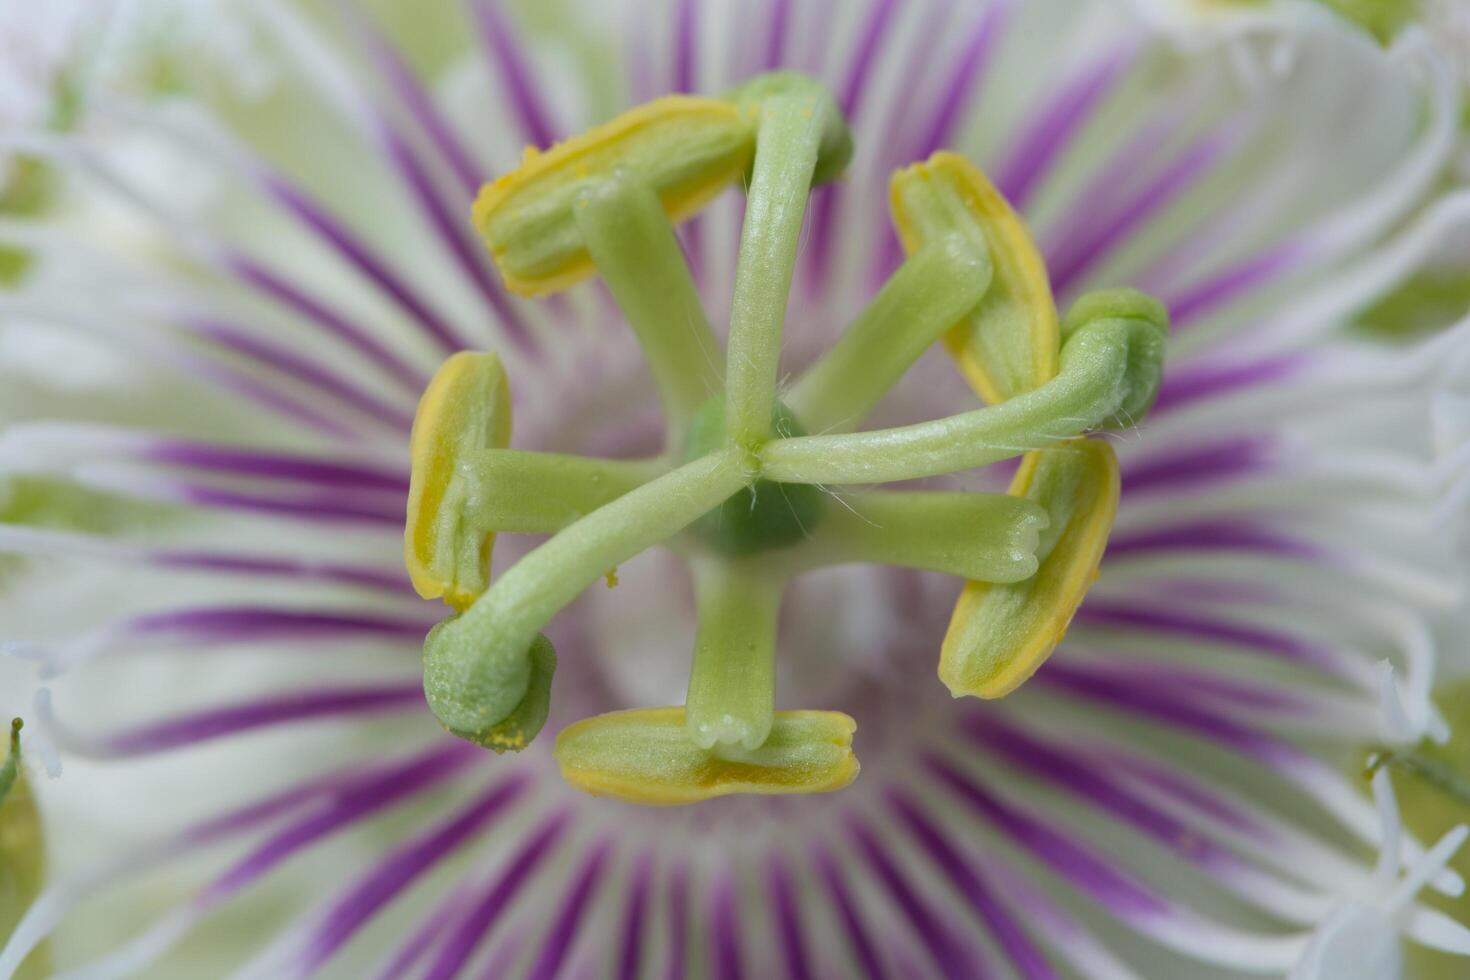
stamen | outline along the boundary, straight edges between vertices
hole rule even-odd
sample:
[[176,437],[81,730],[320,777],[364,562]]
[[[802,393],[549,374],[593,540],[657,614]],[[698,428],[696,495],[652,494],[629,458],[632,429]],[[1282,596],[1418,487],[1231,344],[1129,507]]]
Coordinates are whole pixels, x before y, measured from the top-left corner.
[[509,449],[488,449],[470,452],[458,460],[458,473],[480,489],[466,501],[466,519],[494,532],[553,533],[644,484],[664,472],[664,465],[658,460],[602,460],[566,454],[529,452]]
[[588,176],[629,172],[655,191],[665,211],[674,222],[690,215],[739,178],[749,165],[754,149],[754,128],[748,112],[726,101],[672,95],[659,99],[541,153],[529,147],[520,167],[484,188],[474,206],[474,223],[484,237],[509,289],[525,296],[545,295],[570,287],[595,273],[593,258],[582,240],[575,215]]
[[841,173],[851,152],[851,142],[839,111],[829,93],[799,76],[782,74],[755,80],[737,94],[756,100],[760,118],[735,280],[730,322],[726,420],[729,437],[735,445],[751,450],[767,441],[769,423],[776,394],[778,361],[786,308],[808,193],[813,184]]
[[1037,574],[1039,534],[1047,528],[1050,516],[1034,501],[1003,494],[929,492],[858,492],[843,494],[844,508],[832,508],[804,551],[793,560],[819,565],[864,562],[931,570],[983,582],[1019,582]]
[[[1063,346],[1060,371],[1051,382],[1001,404],[935,421],[884,430],[838,435],[819,435],[775,441],[762,452],[762,473],[771,480],[829,485],[891,482],[941,475],[995,463],[1075,437],[1099,426],[1120,427],[1129,423],[1124,410],[1131,404],[1152,404],[1162,370],[1164,335],[1158,324],[1137,319],[1108,318],[1093,321],[1075,332]],[[1134,423],[1142,416],[1129,412]]]
[[910,255],[941,236],[957,235],[986,244],[993,264],[993,281],[980,306],[949,330],[944,341],[968,379],[985,400],[995,405],[1041,385],[1056,375],[1059,339],[1056,311],[1043,262],[1030,235],[1000,193],[974,165],[956,153],[943,152],[894,175],[890,190],[895,223],[906,250]]
[[891,277],[834,346],[799,379],[786,399],[793,410],[813,430],[824,434],[855,430],[887,391],[936,339],[977,306],[991,284],[992,274],[989,253],[984,244],[959,235],[945,235],[918,248]]
[[956,607],[941,650],[940,676],[952,694],[996,698],[1006,695],[1030,677],[1060,643],[1081,601],[1094,580],[1117,509],[1120,487],[1116,458],[1108,443],[1094,440],[1078,440],[1063,447],[1027,455],[1009,490],[1012,495],[1033,500],[1048,514],[1049,523],[1038,548],[1039,572],[1026,580],[1009,584],[969,582]]
[[[719,100],[678,97],[659,100],[526,161],[481,192],[474,219],[510,289],[532,295],[558,291],[598,271],[646,352],[665,409],[670,450],[682,445],[683,462],[595,460],[505,449],[509,415],[504,374],[493,355],[458,355],[431,384],[416,423],[407,555],[423,596],[444,594],[459,613],[435,627],[425,643],[425,694],[448,730],[497,751],[522,748],[545,720],[555,654],[540,631],[583,590],[646,548],[666,542],[693,566],[699,620],[686,707],[616,712],[573,725],[559,736],[556,753],[566,779],[587,791],[652,804],[688,803],[730,793],[820,792],[840,788],[856,776],[851,718],[832,712],[774,712],[776,621],[786,583],[803,569],[869,560],[959,574],[969,580],[941,654],[941,676],[955,694],[1001,697],[1025,680],[1056,646],[1094,577],[1120,494],[1116,462],[1107,444],[1075,439],[1096,427],[1132,424],[1152,406],[1160,381],[1166,315],[1160,304],[1128,290],[1086,296],[1059,326],[1045,270],[1026,229],[984,175],[957,155],[942,153],[893,177],[893,215],[910,256],[838,343],[790,392],[793,408],[777,399],[777,366],[798,243],[810,188],[841,173],[852,153],[850,133],[832,97],[801,75],[762,75]],[[742,175],[749,185],[725,355],[722,359],[671,226]],[[905,428],[848,434],[927,347],[945,333],[962,370],[995,406]],[[845,487],[946,474],[1029,453],[1009,495],[851,491]],[[556,532],[486,588],[489,547],[496,531]],[[805,436],[814,419],[826,434]]]
[[677,446],[688,418],[709,396],[722,392],[722,353],[705,315],[696,288],[660,199],[648,184],[627,171],[621,171],[586,188],[577,199],[574,214],[578,228],[601,277],[612,292],[642,346],[659,389],[671,428],[667,441]]
[[406,565],[417,592],[426,599],[441,597],[454,609],[463,610],[485,589],[494,534],[467,523],[465,513],[478,491],[459,469],[459,461],[477,449],[504,448],[509,442],[511,423],[510,391],[504,370],[496,355],[465,352],[452,356],[435,375],[421,400],[410,443],[412,467],[405,538]]
[[700,561],[694,566],[698,621],[687,701],[689,738],[702,749],[737,746],[754,751],[768,738],[774,715],[775,685],[775,654],[777,619],[784,581],[777,577],[729,567],[721,561]]
[[800,711],[776,712],[768,739],[755,751],[731,748],[707,752],[690,741],[683,708],[664,708],[609,713],[571,725],[557,737],[556,758],[566,780],[589,793],[650,805],[680,805],[736,793],[773,794],[829,792],[846,786],[858,775],[858,763],[850,748],[855,725],[851,718],[838,712]]

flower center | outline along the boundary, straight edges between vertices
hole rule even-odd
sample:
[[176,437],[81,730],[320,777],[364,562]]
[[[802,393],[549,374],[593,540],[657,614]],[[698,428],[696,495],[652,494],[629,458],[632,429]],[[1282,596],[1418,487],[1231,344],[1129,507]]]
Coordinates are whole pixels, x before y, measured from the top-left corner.
[[[709,544],[727,555],[745,555],[789,546],[810,537],[823,513],[822,493],[812,485],[758,479],[694,522],[692,528]],[[686,461],[697,460],[723,448],[726,441],[725,399],[715,395],[699,408],[692,418],[685,456]],[[770,437],[798,438],[806,434],[789,408],[778,400],[772,414]],[[759,470],[759,448],[751,450],[750,469]]]
[[[1119,499],[1117,465],[1107,442],[1077,438],[1094,428],[1131,424],[1152,406],[1161,372],[1166,315],[1157,301],[1127,289],[1090,294],[1059,322],[1043,265],[1022,223],[979,170],[950,152],[897,172],[892,185],[893,214],[908,258],[836,344],[778,398],[778,355],[806,204],[813,185],[840,175],[853,151],[849,131],[831,95],[801,75],[760,76],[721,99],[669,96],[541,153],[529,149],[520,168],[483,189],[473,217],[510,289],[530,296],[555,292],[596,273],[611,290],[646,355],[667,420],[668,446],[658,458],[628,461],[511,450],[508,378],[494,353],[460,353],[441,367],[421,401],[414,427],[405,559],[420,595],[445,599],[455,612],[425,640],[425,693],[433,712],[449,731],[498,751],[521,749],[545,723],[556,654],[540,630],[581,591],[642,551],[662,543],[688,562],[699,618],[685,706],[615,712],[574,724],[558,735],[556,754],[566,779],[591,792],[654,804],[691,802],[729,793],[817,792],[840,788],[857,776],[852,719],[836,711],[774,711],[776,635],[781,599],[793,577],[818,568],[860,562],[942,571],[967,580],[941,651],[939,676],[956,696],[1001,697],[1025,681],[1055,648],[1094,577]],[[735,183],[748,193],[726,346],[715,339],[672,226]],[[941,337],[988,407],[897,429],[854,432],[892,384]],[[1008,494],[977,494],[847,489],[956,472],[1017,456],[1025,457]],[[495,532],[549,532],[551,538],[488,583]],[[829,506],[823,492],[836,487],[845,506]]]

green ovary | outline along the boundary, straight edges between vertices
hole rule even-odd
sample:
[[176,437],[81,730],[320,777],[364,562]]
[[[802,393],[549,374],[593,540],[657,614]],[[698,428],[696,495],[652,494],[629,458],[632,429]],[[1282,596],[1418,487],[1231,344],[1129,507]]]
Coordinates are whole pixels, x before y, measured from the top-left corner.
[[[694,523],[693,529],[705,541],[726,554],[747,555],[789,546],[808,538],[823,514],[822,492],[813,485],[757,480],[750,486],[739,491]],[[702,405],[693,418],[685,455],[686,460],[697,459],[724,445],[726,437],[724,396],[716,396]],[[806,435],[788,407],[778,401],[773,412],[772,433],[783,438]]]

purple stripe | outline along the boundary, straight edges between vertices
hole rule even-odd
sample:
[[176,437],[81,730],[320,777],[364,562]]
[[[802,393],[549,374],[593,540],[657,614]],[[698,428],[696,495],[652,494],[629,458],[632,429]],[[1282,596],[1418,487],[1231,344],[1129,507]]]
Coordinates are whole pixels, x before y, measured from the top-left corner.
[[1097,768],[1091,759],[1068,752],[1057,746],[1029,737],[1013,727],[971,711],[962,720],[962,729],[970,738],[1019,769],[1081,799],[1094,808],[1110,815],[1188,861],[1214,872],[1224,871],[1239,864],[1234,855],[1202,836],[1198,830],[1170,816],[1105,776],[1106,770]]
[[453,745],[421,754],[390,770],[379,779],[337,797],[327,808],[311,813],[275,834],[220,876],[199,895],[197,902],[206,908],[227,897],[261,877],[298,851],[325,837],[358,823],[380,810],[423,792],[451,777],[469,763],[472,759]]
[[279,174],[264,171],[260,177],[264,190],[278,201],[300,222],[309,228],[403,311],[418,322],[448,353],[465,347],[459,334],[393,268],[390,264],[321,205]]
[[719,876],[713,886],[709,897],[708,924],[713,980],[741,980],[744,974],[741,952],[742,938],[733,874],[727,870]]
[[548,110],[537,91],[537,83],[523,55],[524,39],[511,27],[500,9],[498,0],[472,0],[470,6],[488,59],[500,75],[510,99],[510,103],[522,127],[524,133],[535,146],[548,148],[556,141],[557,129],[551,122]]
[[[924,159],[947,142],[962,111],[971,101],[978,80],[989,63],[991,54],[1006,25],[1010,10],[1010,0],[994,0],[976,21],[957,62],[940,88],[943,97],[929,127],[913,151],[905,154],[906,159]],[[874,277],[879,280],[886,278],[899,263],[901,248],[895,231],[887,220],[882,220]]]
[[394,640],[421,640],[429,627],[425,620],[354,612],[341,612],[242,605],[192,607],[142,615],[130,620],[124,628],[125,634],[136,639],[152,639],[161,635],[188,642],[212,644],[254,642],[276,638],[299,640],[336,640],[353,636]]
[[856,54],[838,91],[837,98],[843,114],[850,123],[854,121],[867,90],[866,84],[871,73],[871,69],[889,24],[897,9],[896,0],[874,0],[860,33],[860,39],[856,47]]
[[1130,47],[1112,53],[1098,63],[1085,68],[1059,90],[1041,110],[1015,144],[1015,148],[997,172],[997,186],[1017,210],[1023,209],[1033,191],[1049,172],[1102,99],[1109,94],[1134,61],[1138,49]]
[[1121,681],[1075,664],[1054,662],[1038,673],[1036,681],[1047,687],[1058,689],[1077,696],[1211,740],[1277,769],[1288,769],[1302,760],[1301,752],[1286,743],[1238,723],[1219,713],[1189,702],[1168,688],[1153,688],[1133,680]]
[[773,852],[766,859],[766,884],[771,902],[771,911],[787,976],[795,980],[810,980],[813,975],[806,943],[800,905],[795,894],[795,889],[784,855]]
[[1093,752],[1096,764],[1117,769],[1131,776],[1224,825],[1258,839],[1275,843],[1277,836],[1274,831],[1220,796],[1189,780],[1183,775],[1146,761],[1131,753],[1121,751]]
[[762,64],[762,71],[772,71],[781,66],[783,60],[787,36],[789,32],[791,15],[791,0],[772,0],[767,31],[765,49]]
[[525,926],[516,925],[502,941],[493,949],[485,962],[485,971],[479,975],[479,980],[503,980],[512,975],[512,968],[520,956],[520,951],[525,948],[528,937]]
[[1249,604],[1273,606],[1281,604],[1282,598],[1280,590],[1265,583],[1219,580],[1206,577],[1195,578],[1172,576],[1166,581],[1151,581],[1146,585],[1150,595],[1158,599],[1169,600],[1183,600],[1193,603],[1220,604]]
[[359,431],[321,413],[307,404],[285,394],[278,389],[233,369],[206,360],[191,358],[180,358],[192,368],[186,372],[191,379],[207,385],[211,383],[258,404],[298,425],[304,426],[332,438],[349,442],[360,442],[363,437]]
[[428,376],[410,364],[376,338],[326,304],[250,257],[236,252],[225,259],[228,269],[246,283],[317,324],[374,363],[415,397],[427,386]]
[[188,551],[163,551],[150,554],[149,559],[162,568],[224,573],[241,575],[306,579],[367,588],[403,596],[412,595],[408,580],[401,572],[389,572],[378,569],[291,559],[271,558]]
[[524,773],[515,773],[496,784],[469,806],[431,830],[391,850],[376,867],[333,901],[308,939],[299,963],[300,973],[305,974],[317,971],[384,906],[401,894],[416,880],[481,831],[511,803],[521,796],[530,783]]
[[985,791],[978,782],[938,756],[929,753],[924,760],[928,770],[963,802],[1074,886],[1120,918],[1135,921],[1168,914],[1168,904],[1151,890],[1091,850],[1078,843],[1067,833],[1043,821],[1033,813],[1027,813],[1002,802]]
[[617,977],[621,980],[634,980],[642,974],[645,925],[651,888],[654,857],[652,853],[645,853],[639,857],[635,865],[631,890],[626,901],[622,929],[622,940]]
[[697,21],[696,14],[696,0],[679,0],[675,20],[675,36],[673,48],[673,66],[672,91],[686,93],[694,91],[694,67],[696,52]]
[[1327,558],[1327,552],[1307,540],[1276,531],[1258,523],[1242,520],[1219,520],[1181,524],[1116,535],[1108,542],[1106,555],[1109,559],[1166,552],[1224,551],[1268,554],[1277,557],[1315,561]]
[[669,953],[664,975],[665,980],[684,980],[688,955],[689,875],[687,866],[680,864],[674,870],[669,881],[668,904],[668,943]]
[[518,925],[511,932],[491,953],[487,959],[484,970],[480,975],[479,980],[504,980],[512,975],[512,968],[520,958],[529,938],[525,927]]
[[922,940],[930,956],[943,975],[951,980],[962,978],[983,978],[986,973],[978,950],[969,947],[918,894],[875,834],[860,817],[853,815],[847,818],[848,834],[899,909]]
[[337,375],[289,347],[252,336],[237,326],[214,320],[194,320],[184,324],[188,329],[283,375],[308,384],[315,390],[333,395],[345,405],[389,427],[406,433],[411,427],[412,415]]
[[356,765],[309,777],[296,783],[284,790],[192,826],[181,835],[182,839],[193,844],[206,844],[254,827],[275,817],[299,808],[307,803],[354,792],[397,771],[394,765],[377,763],[370,765]]
[[1216,311],[1219,307],[1239,299],[1245,294],[1291,270],[1304,258],[1305,250],[1298,241],[1288,241],[1265,249],[1180,292],[1166,301],[1174,329],[1180,329]]
[[1100,213],[1099,203],[1116,200],[1122,192],[1135,185],[1159,156],[1160,148],[1167,145],[1171,135],[1179,130],[1188,116],[1188,109],[1169,102],[1136,126],[1132,136],[1112,152],[1105,163],[1092,169],[1090,177],[1061,210],[1057,223],[1048,230],[1043,250],[1047,268],[1056,281],[1056,271],[1069,262],[1081,243],[1098,233],[1106,224],[1105,218],[1111,218],[1111,212]]
[[[875,0],[864,23],[853,59],[837,92],[837,101],[849,125],[855,125],[857,113],[866,94],[870,70],[897,6],[895,0]],[[809,203],[810,229],[805,249],[810,280],[809,292],[817,292],[823,287],[830,265],[830,248],[837,207],[843,195],[843,187],[835,184],[815,190]]]
[[424,975],[423,980],[451,980],[460,970],[482,941],[488,938],[493,928],[520,890],[531,878],[545,859],[555,850],[571,821],[571,810],[561,809],[545,820],[532,823],[539,829],[525,841],[501,874],[457,926]]
[[907,155],[910,159],[922,160],[949,143],[956,134],[956,124],[974,99],[978,83],[988,66],[1011,12],[1012,0],[993,0],[977,21],[947,82],[941,87],[942,99],[916,149]]
[[[1235,145],[1235,130],[1214,134],[1199,141],[1131,197],[1093,224],[1090,235],[1083,233],[1065,242],[1054,259],[1048,260],[1054,290],[1059,294],[1068,291],[1103,259],[1111,255],[1140,226],[1170,204],[1218,164],[1227,151]],[[1077,207],[1094,212],[1106,197],[1078,201]]]
[[1199,485],[1254,475],[1280,465],[1282,457],[1275,436],[1251,435],[1204,443],[1196,441],[1133,460],[1126,466],[1122,475],[1123,492],[1130,497],[1163,489],[1195,489]]
[[467,147],[427,93],[414,72],[405,62],[396,46],[390,41],[366,17],[358,16],[356,6],[348,6],[353,22],[372,60],[394,94],[412,119],[419,125],[455,175],[465,196],[474,196],[484,179],[484,169],[475,160]]
[[[414,198],[424,219],[479,296],[487,302],[490,310],[498,319],[506,337],[523,351],[533,350],[534,345],[524,321],[510,302],[501,284],[488,269],[480,246],[470,238],[469,223],[452,215],[419,158],[396,133],[384,127],[382,135],[386,150]],[[457,339],[456,349],[474,346]]]
[[100,741],[109,755],[120,756],[147,754],[196,744],[257,729],[316,720],[420,709],[424,705],[421,681],[366,687],[316,689],[204,711],[102,737]]
[[878,955],[877,950],[851,894],[850,888],[839,863],[827,848],[818,845],[813,852],[812,857],[825,890],[834,903],[849,945],[849,951],[864,976],[873,980],[885,980],[887,974]]
[[889,805],[927,853],[936,866],[966,898],[980,919],[995,938],[1018,974],[1025,980],[1060,980],[1039,949],[995,896],[970,863],[943,832],[921,810],[918,804],[903,792],[890,787],[885,794]]
[[555,980],[574,942],[588,905],[596,896],[612,852],[611,842],[605,839],[594,845],[592,852],[584,862],[573,884],[557,905],[560,911],[552,928],[535,962],[527,976],[528,980]]
[[461,880],[448,895],[439,902],[414,931],[393,953],[374,976],[374,980],[401,980],[408,975],[409,969],[423,957],[437,940],[457,922],[473,891],[469,880]]
[[1106,663],[1090,663],[1085,669],[1120,680],[1171,690],[1180,698],[1192,701],[1222,701],[1238,707],[1279,712],[1299,717],[1314,712],[1310,700],[1276,686],[1268,686],[1241,680],[1214,672],[1191,669],[1150,661],[1142,661],[1117,654],[1110,654]]
[[368,499],[344,499],[339,492],[297,494],[291,498],[259,495],[227,490],[175,480],[172,484],[175,499],[188,505],[239,510],[320,521],[379,524],[398,527],[404,522],[403,504],[382,503]]
[[407,497],[408,477],[405,471],[364,464],[327,461],[317,457],[222,446],[169,439],[153,443],[144,454],[144,458],[171,465],[237,474],[251,478],[316,483],[344,490],[378,490]]
[[1156,416],[1162,412],[1180,409],[1200,401],[1237,393],[1244,389],[1270,384],[1290,379],[1305,370],[1313,359],[1305,353],[1294,352],[1249,362],[1223,364],[1213,359],[1190,365],[1171,366],[1163,379],[1157,399],[1151,411]]
[[1316,668],[1332,674],[1341,674],[1343,670],[1339,656],[1331,649],[1279,630],[1218,619],[1196,612],[1172,611],[1151,606],[1121,602],[1088,601],[1077,613],[1076,621],[1087,626],[1129,629],[1234,646]]

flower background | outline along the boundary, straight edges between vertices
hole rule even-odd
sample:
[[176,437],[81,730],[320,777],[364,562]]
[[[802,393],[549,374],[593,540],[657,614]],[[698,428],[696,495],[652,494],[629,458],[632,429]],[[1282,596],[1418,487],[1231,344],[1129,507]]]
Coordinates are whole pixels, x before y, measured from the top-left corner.
[[[1364,748],[1436,733],[1428,689],[1457,671],[1463,584],[1464,298],[1453,286],[1470,202],[1456,186],[1461,84],[1435,36],[1410,28],[1390,50],[1310,3],[1202,15],[1168,5],[879,3],[371,4],[366,21],[331,4],[118,4],[99,37],[91,4],[45,35],[27,18],[5,36],[29,55],[14,92],[57,71],[50,98],[5,100],[9,174],[43,159],[42,221],[5,216],[0,241],[31,256],[16,291],[0,299],[0,471],[5,475],[4,585],[0,708],[33,719],[39,684],[53,697],[65,769],[53,782],[34,769],[54,883],[135,857],[146,865],[74,909],[51,945],[66,966],[123,948],[156,953],[195,924],[146,976],[222,976],[251,960],[265,977],[316,964],[334,897],[415,835],[430,832],[515,771],[522,793],[345,944],[324,972],[366,976],[449,897],[466,912],[528,839],[570,820],[478,946],[474,971],[601,968],[645,894],[644,964],[656,971],[688,950],[694,975],[799,973],[843,976],[870,953],[891,974],[954,972],[977,956],[1028,975],[1234,976],[1284,971],[1336,902],[1370,892],[1374,810],[1352,769]],[[1128,282],[1160,293],[1176,320],[1170,375],[1154,417],[1118,439],[1126,491],[1105,572],[1062,653],[1031,687],[998,706],[949,702],[931,672],[956,583],[859,567],[813,577],[788,601],[781,695],[856,715],[864,777],[841,797],[781,802],[730,800],[663,814],[582,799],[558,783],[544,743],[511,760],[448,749],[442,778],[380,809],[352,801],[341,829],[296,850],[271,837],[332,808],[318,801],[194,852],[168,835],[303,780],[446,749],[415,695],[417,638],[436,615],[398,587],[397,486],[417,383],[453,343],[499,346],[512,360],[519,446],[625,455],[652,450],[660,433],[636,350],[596,287],[549,305],[506,299],[464,237],[471,181],[512,168],[525,142],[545,143],[665,90],[712,91],[776,63],[812,71],[834,88],[853,120],[859,151],[846,184],[815,196],[787,334],[792,371],[826,346],[900,256],[886,221],[886,173],[943,145],[978,159],[1031,221],[1063,303],[1087,286]],[[677,564],[653,554],[620,569],[618,589],[593,591],[556,626],[561,659],[551,728],[613,706],[679,703],[693,621]],[[715,323],[728,302],[740,207],[732,198],[686,229],[685,241]],[[923,419],[973,402],[949,365],[935,355],[885,405],[881,424]],[[153,729],[159,721],[245,702],[275,706],[267,724]],[[206,449],[240,446],[352,468],[276,474]],[[391,38],[456,138],[437,136],[381,41]],[[1383,710],[1378,660],[1393,662],[1403,718]],[[231,866],[270,870],[214,905]],[[329,213],[385,263],[378,269],[325,225]],[[975,785],[1028,819],[979,805]],[[1363,328],[1412,325],[1390,343]],[[577,927],[559,958],[559,923]]]

